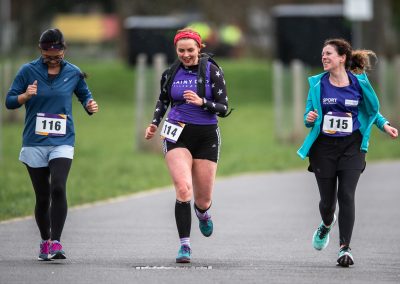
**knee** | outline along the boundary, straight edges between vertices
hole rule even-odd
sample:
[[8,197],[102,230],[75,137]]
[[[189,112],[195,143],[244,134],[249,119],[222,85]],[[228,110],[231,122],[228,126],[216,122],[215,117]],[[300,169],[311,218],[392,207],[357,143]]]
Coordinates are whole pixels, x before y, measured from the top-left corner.
[[39,208],[48,208],[50,204],[50,195],[38,195],[40,196],[36,196],[36,206]]
[[326,214],[333,214],[335,212],[336,208],[335,204],[331,204],[324,202],[320,202],[319,207],[321,212],[324,212]]
[[211,205],[212,199],[210,197],[206,196],[202,197],[203,196],[197,196],[196,200],[195,198],[195,203],[197,207],[204,210],[208,209]]
[[187,182],[185,181],[175,182],[176,195],[177,199],[181,201],[186,201],[191,200],[192,194],[192,186]]
[[51,185],[51,190],[52,198],[62,198],[66,196],[66,187],[64,183],[56,180],[57,181],[53,181]]
[[339,205],[352,205],[356,202],[355,201],[354,195],[346,193],[340,193],[342,194],[338,194],[338,201]]

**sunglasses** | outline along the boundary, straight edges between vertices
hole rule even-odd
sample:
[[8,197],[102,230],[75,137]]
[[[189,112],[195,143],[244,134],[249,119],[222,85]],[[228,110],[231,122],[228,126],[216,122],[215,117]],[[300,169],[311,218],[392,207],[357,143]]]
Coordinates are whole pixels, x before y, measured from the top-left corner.
[[44,63],[48,63],[52,61],[58,63],[60,63],[63,59],[64,58],[64,54],[59,55],[55,56],[50,56],[42,54],[43,61]]

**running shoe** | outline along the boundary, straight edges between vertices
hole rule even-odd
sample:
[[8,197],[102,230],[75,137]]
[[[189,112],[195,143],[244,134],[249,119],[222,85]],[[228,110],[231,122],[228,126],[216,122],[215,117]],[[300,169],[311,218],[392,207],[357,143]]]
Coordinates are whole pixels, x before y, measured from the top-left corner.
[[327,227],[322,221],[318,228],[315,232],[313,236],[312,243],[313,247],[317,250],[322,250],[328,246],[329,242],[329,233],[332,228],[336,222],[336,215],[334,215],[334,219],[331,225]]
[[199,219],[199,227],[202,234],[206,237],[212,236],[211,235],[213,231],[213,223],[210,216],[210,218],[208,219],[203,220]]
[[211,219],[211,215],[207,211],[203,213],[199,212],[197,206],[195,205],[194,207],[196,215],[199,220],[199,226],[201,233],[206,237],[210,237],[213,232],[213,223]]
[[176,263],[190,263],[191,257],[191,249],[190,247],[186,245],[182,245],[179,250],[176,259]]
[[351,250],[349,246],[345,246],[341,247],[339,252],[338,255],[337,263],[341,266],[344,267],[349,267],[349,265],[353,265],[354,264],[354,260],[352,254],[351,255]]
[[66,259],[65,253],[62,246],[60,242],[55,240],[56,241],[52,241],[50,247],[50,259]]
[[38,260],[45,261],[51,260],[49,258],[49,254],[50,242],[47,240],[42,240],[40,244],[40,248],[39,253]]

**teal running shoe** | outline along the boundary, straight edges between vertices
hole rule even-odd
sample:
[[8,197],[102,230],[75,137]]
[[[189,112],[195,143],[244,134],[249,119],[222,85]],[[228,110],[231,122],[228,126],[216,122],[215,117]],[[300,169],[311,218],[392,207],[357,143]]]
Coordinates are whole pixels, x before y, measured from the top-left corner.
[[43,240],[45,241],[42,241],[41,240],[39,253],[38,260],[44,261],[46,261],[50,260],[49,256],[50,242],[47,240]]
[[52,241],[50,247],[50,259],[66,259],[65,253],[62,246],[60,242],[55,240],[56,241]]
[[349,267],[349,265],[353,265],[354,263],[354,259],[351,253],[351,250],[349,246],[344,246],[342,247],[341,247],[339,252],[338,255],[337,263],[341,266],[344,267]]
[[211,219],[211,215],[208,212],[208,208],[204,213],[199,211],[201,210],[195,205],[197,204],[194,204],[194,208],[196,215],[199,220],[199,226],[201,233],[206,237],[210,237],[213,232],[213,223]]
[[199,226],[201,233],[206,237],[210,237],[213,232],[213,223],[210,216],[210,218],[209,219],[201,220],[199,218]]
[[178,256],[176,258],[176,263],[190,263],[191,257],[191,249],[190,247],[186,245],[182,245],[179,250],[178,252]]
[[326,227],[324,223],[322,221],[318,228],[315,232],[313,236],[312,243],[313,247],[317,250],[322,250],[328,246],[329,242],[329,233],[332,228],[336,222],[336,215],[334,215],[334,219],[332,223],[329,227]]

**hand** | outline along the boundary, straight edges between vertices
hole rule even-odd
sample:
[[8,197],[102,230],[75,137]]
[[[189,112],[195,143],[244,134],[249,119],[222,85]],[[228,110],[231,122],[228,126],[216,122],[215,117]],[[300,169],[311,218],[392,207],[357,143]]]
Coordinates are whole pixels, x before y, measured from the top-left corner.
[[398,131],[397,129],[393,127],[388,124],[385,124],[384,127],[385,132],[392,138],[394,139],[398,137]]
[[193,105],[202,106],[203,104],[203,99],[199,97],[196,93],[190,90],[185,90],[183,96],[186,101],[186,103],[193,104]]
[[310,111],[307,115],[306,120],[308,123],[312,123],[316,121],[315,120],[319,117],[318,116],[317,110],[313,110],[315,111]]
[[36,80],[31,84],[33,85],[28,85],[28,86],[25,93],[25,97],[26,101],[30,99],[31,99],[32,96],[36,96],[37,94],[37,80]]
[[92,99],[90,100],[89,100],[86,106],[87,111],[91,113],[95,113],[98,112],[98,107],[97,102]]
[[145,139],[151,139],[154,135],[157,130],[158,127],[156,125],[152,124],[150,124],[146,129],[145,135]]

